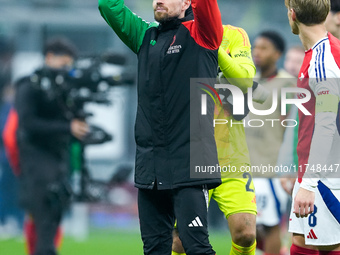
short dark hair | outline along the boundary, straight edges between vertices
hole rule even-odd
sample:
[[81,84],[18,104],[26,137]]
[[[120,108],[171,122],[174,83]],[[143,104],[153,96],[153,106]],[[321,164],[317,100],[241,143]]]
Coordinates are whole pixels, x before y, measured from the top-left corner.
[[331,2],[331,11],[337,13],[335,12],[339,12],[340,10],[340,0],[333,0],[329,1]]
[[43,53],[45,57],[47,53],[52,53],[56,55],[65,55],[70,56],[74,58],[77,56],[77,52],[76,48],[73,43],[69,40],[63,37],[54,37],[56,38],[49,39],[45,44],[43,52]]
[[282,53],[285,51],[285,42],[283,38],[278,32],[274,31],[263,31],[256,37],[261,37],[269,39],[273,44],[276,49]]

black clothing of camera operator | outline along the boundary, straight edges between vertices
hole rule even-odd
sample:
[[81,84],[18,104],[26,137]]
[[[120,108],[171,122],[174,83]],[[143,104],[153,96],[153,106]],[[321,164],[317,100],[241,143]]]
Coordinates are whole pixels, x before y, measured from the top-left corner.
[[44,67],[28,77],[22,79],[18,82],[15,103],[19,118],[19,124],[17,136],[21,174],[21,200],[22,204],[32,217],[36,225],[37,235],[36,251],[33,255],[56,255],[53,240],[63,212],[66,208],[71,194],[67,178],[68,174],[68,168],[69,140],[72,135],[79,139],[85,136],[88,131],[88,126],[84,121],[75,119],[68,120],[65,115],[65,111],[58,95],[51,92],[58,76],[57,73],[72,66],[75,55],[74,46],[65,39],[60,38],[48,41],[44,49],[45,63]]

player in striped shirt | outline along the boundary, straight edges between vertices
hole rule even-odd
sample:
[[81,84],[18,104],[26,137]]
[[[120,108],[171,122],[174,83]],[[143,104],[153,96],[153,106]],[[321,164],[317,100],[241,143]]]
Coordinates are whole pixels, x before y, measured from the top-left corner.
[[333,255],[340,254],[340,182],[337,174],[340,162],[340,136],[339,113],[340,83],[340,41],[326,31],[324,23],[330,9],[330,0],[284,0],[288,10],[288,18],[293,33],[299,36],[306,51],[304,61],[299,74],[298,87],[305,89],[307,93],[301,93],[298,98],[312,97],[303,105],[311,115],[306,114],[299,110],[299,137],[297,150],[299,161],[299,177],[295,185],[293,194],[294,198],[290,220],[289,231],[293,233],[293,243],[291,249],[291,254],[326,254]]

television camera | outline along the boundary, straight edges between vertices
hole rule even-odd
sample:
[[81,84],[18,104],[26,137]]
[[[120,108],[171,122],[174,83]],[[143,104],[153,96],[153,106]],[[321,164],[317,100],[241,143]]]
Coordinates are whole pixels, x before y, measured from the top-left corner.
[[[32,83],[39,89],[43,90],[49,98],[54,98],[61,106],[67,119],[85,119],[93,114],[85,111],[85,103],[106,104],[111,104],[108,94],[111,87],[121,85],[131,85],[135,83],[135,72],[130,67],[126,66],[126,57],[118,54],[111,53],[107,53],[101,56],[91,56],[79,58],[75,63],[71,70],[56,70],[48,68],[44,68],[34,73],[30,78]],[[132,169],[124,167],[119,168],[108,182],[100,182],[92,179],[86,166],[84,156],[84,149],[86,145],[101,144],[112,140],[114,138],[102,128],[95,125],[89,125],[90,131],[82,141],[75,139],[72,140],[70,149],[72,158],[70,175],[74,194],[77,201],[94,201],[103,200],[106,190],[115,183],[122,182],[121,176],[128,176]]]
[[[110,53],[100,56],[91,56],[78,59],[71,70],[44,68],[36,72],[31,76],[31,80],[34,85],[45,92],[49,98],[56,98],[64,110],[65,117],[68,119],[75,119],[73,118],[83,119],[93,115],[83,109],[86,103],[107,104],[112,104],[108,97],[109,87],[126,84],[134,84],[135,80],[135,72],[125,66],[126,58],[121,55]],[[82,142],[85,144],[100,144],[113,139],[101,127],[91,125],[89,133]]]

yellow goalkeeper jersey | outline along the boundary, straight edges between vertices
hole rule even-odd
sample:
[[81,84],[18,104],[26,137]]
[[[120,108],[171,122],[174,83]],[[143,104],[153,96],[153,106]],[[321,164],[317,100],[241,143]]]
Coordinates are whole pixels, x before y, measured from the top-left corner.
[[[224,77],[226,77],[230,84],[238,86],[245,93],[248,88],[252,86],[252,79],[255,74],[255,66],[252,60],[251,53],[251,45],[247,34],[243,29],[229,25],[224,25],[224,30],[223,39],[219,51],[219,65]],[[227,104],[222,105],[218,104],[215,107],[215,111],[214,118],[227,120],[227,124],[217,124],[215,127],[215,136],[220,166],[224,166],[228,167],[235,166],[238,168],[242,165],[250,165],[250,159],[244,129],[243,121],[236,121],[231,114]],[[222,178],[229,178],[228,174],[222,174]]]

